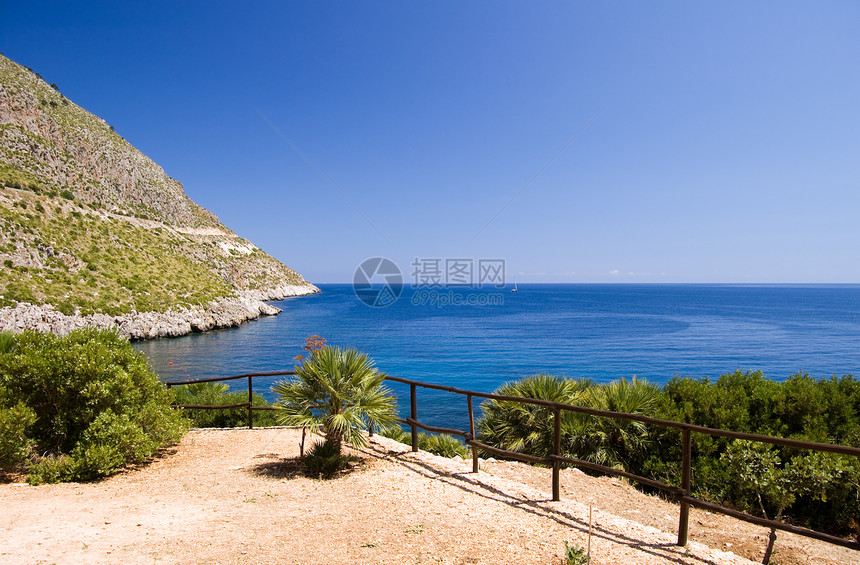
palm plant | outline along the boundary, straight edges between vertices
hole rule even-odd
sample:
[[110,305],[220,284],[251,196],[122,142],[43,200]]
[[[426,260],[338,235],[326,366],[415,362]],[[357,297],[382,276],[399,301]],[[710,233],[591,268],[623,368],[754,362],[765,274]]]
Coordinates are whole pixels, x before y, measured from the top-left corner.
[[313,431],[322,431],[325,441],[336,453],[340,454],[343,442],[359,447],[365,446],[367,441],[364,433],[369,423],[378,428],[384,428],[394,423],[396,415],[396,401],[390,390],[382,384],[385,376],[375,368],[373,362],[365,355],[352,348],[324,347],[310,353],[301,365],[296,366],[294,379],[277,382],[271,390],[280,397],[275,406],[279,407],[278,418],[282,424],[302,426]]
[[[649,429],[642,422],[600,417],[590,417],[586,420],[581,420],[572,448],[582,458],[601,464],[622,469],[626,469],[644,455],[650,443]],[[589,389],[586,400],[588,405],[593,408],[623,413],[650,414],[656,409],[659,398],[659,389],[646,381],[637,379],[635,375],[631,381],[622,378],[613,382]]]
[[[483,403],[482,407],[483,415],[479,423],[478,435],[482,442],[508,450],[546,457],[552,452],[553,444],[554,410],[549,407],[510,401],[491,400]],[[502,385],[493,393],[498,395],[531,398],[570,404],[580,404],[591,382],[587,380],[574,380],[553,375],[539,374]],[[569,437],[577,425],[578,414],[562,410],[561,415],[562,437]]]

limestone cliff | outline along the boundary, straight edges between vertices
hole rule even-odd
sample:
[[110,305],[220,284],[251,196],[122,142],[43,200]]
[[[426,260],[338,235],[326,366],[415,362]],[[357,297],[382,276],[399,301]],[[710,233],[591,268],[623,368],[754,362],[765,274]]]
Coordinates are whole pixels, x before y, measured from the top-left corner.
[[[136,319],[182,319],[181,327],[193,332],[233,324],[245,316],[232,311],[248,312],[250,318],[273,311],[261,301],[319,291],[299,275],[220,223],[215,215],[194,203],[183,191],[182,185],[121,137],[105,121],[80,108],[35,73],[0,55],[0,282],[0,329],[30,327],[62,332],[81,325],[114,325],[119,328],[134,326]],[[132,337],[175,335],[185,330],[141,328],[123,332]],[[213,321],[206,313],[226,310],[234,313]]]

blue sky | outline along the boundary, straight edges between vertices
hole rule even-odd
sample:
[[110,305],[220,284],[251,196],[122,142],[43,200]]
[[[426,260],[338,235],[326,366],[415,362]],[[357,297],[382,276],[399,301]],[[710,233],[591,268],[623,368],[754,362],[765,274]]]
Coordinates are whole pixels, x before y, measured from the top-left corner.
[[233,229],[315,282],[350,281],[359,262],[374,256],[390,257],[409,275],[413,258],[505,258],[508,278],[524,282],[860,282],[860,2],[307,2],[231,3],[214,2],[80,3],[0,3],[0,51],[41,74],[73,101],[101,117],[184,185],[187,193]]

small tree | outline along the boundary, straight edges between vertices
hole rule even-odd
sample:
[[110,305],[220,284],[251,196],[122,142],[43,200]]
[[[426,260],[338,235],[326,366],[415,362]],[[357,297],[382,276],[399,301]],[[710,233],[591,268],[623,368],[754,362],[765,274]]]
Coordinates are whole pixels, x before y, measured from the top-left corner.
[[[766,505],[775,510],[773,519],[777,521],[781,520],[784,510],[791,505],[799,495],[809,496],[822,502],[826,501],[828,485],[846,471],[843,458],[820,452],[815,452],[804,455],[797,455],[784,463],[776,448],[772,445],[742,440],[735,440],[721,457],[738,480],[741,487],[754,493],[763,517],[769,519]],[[768,542],[762,562],[766,565],[770,560],[776,539],[776,528],[771,528]]]
[[276,405],[280,408],[279,419],[282,424],[303,426],[313,431],[322,431],[326,444],[340,455],[343,442],[360,447],[366,446],[365,432],[369,424],[382,428],[389,426],[394,423],[396,415],[396,401],[390,390],[382,384],[385,376],[375,368],[373,362],[365,355],[352,348],[324,347],[310,351],[310,356],[297,366],[295,378],[276,383],[271,390],[280,397]]

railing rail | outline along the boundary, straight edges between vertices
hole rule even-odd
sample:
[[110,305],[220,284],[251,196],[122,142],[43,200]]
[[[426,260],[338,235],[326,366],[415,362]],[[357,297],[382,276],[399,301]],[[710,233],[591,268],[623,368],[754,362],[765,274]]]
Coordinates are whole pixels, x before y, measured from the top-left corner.
[[[683,546],[687,544],[689,528],[689,510],[691,506],[726,515],[754,524],[786,531],[860,551],[860,542],[773,520],[758,517],[691,496],[692,470],[691,436],[693,432],[712,436],[746,440],[781,446],[860,457],[860,448],[719,429],[641,415],[608,411],[538,399],[492,394],[421,382],[387,375],[385,380],[410,385],[410,417],[397,420],[411,427],[411,450],[418,452],[418,429],[462,437],[472,449],[473,472],[479,472],[478,450],[519,461],[542,464],[552,468],[552,501],[560,501],[560,467],[564,463],[611,475],[623,477],[671,494],[680,501],[678,545]],[[561,411],[568,411],[598,417],[634,421],[666,428],[679,429],[682,433],[681,488],[645,477],[588,461],[561,455]],[[546,458],[502,449],[477,441],[473,403],[473,397],[484,399],[544,406],[553,410],[553,452]],[[418,420],[417,387],[466,396],[469,422],[469,431],[427,425]],[[248,427],[253,428],[253,410],[276,410],[276,407],[252,407],[252,378],[295,375],[293,370],[260,373],[248,373],[234,376],[167,382],[168,387],[199,383],[243,379],[248,379],[248,402],[231,405],[189,405],[176,407],[194,409],[219,409],[248,407]]]
[[248,402],[226,405],[174,405],[178,408],[191,409],[232,409],[246,407],[248,414],[248,428],[253,430],[253,411],[277,410],[277,407],[253,407],[253,378],[260,377],[285,376],[294,375],[296,371],[276,371],[274,372],[267,372],[247,373],[225,377],[219,377],[196,379],[181,381],[168,381],[164,383],[168,388],[176,386],[243,379],[247,379],[248,387]]

